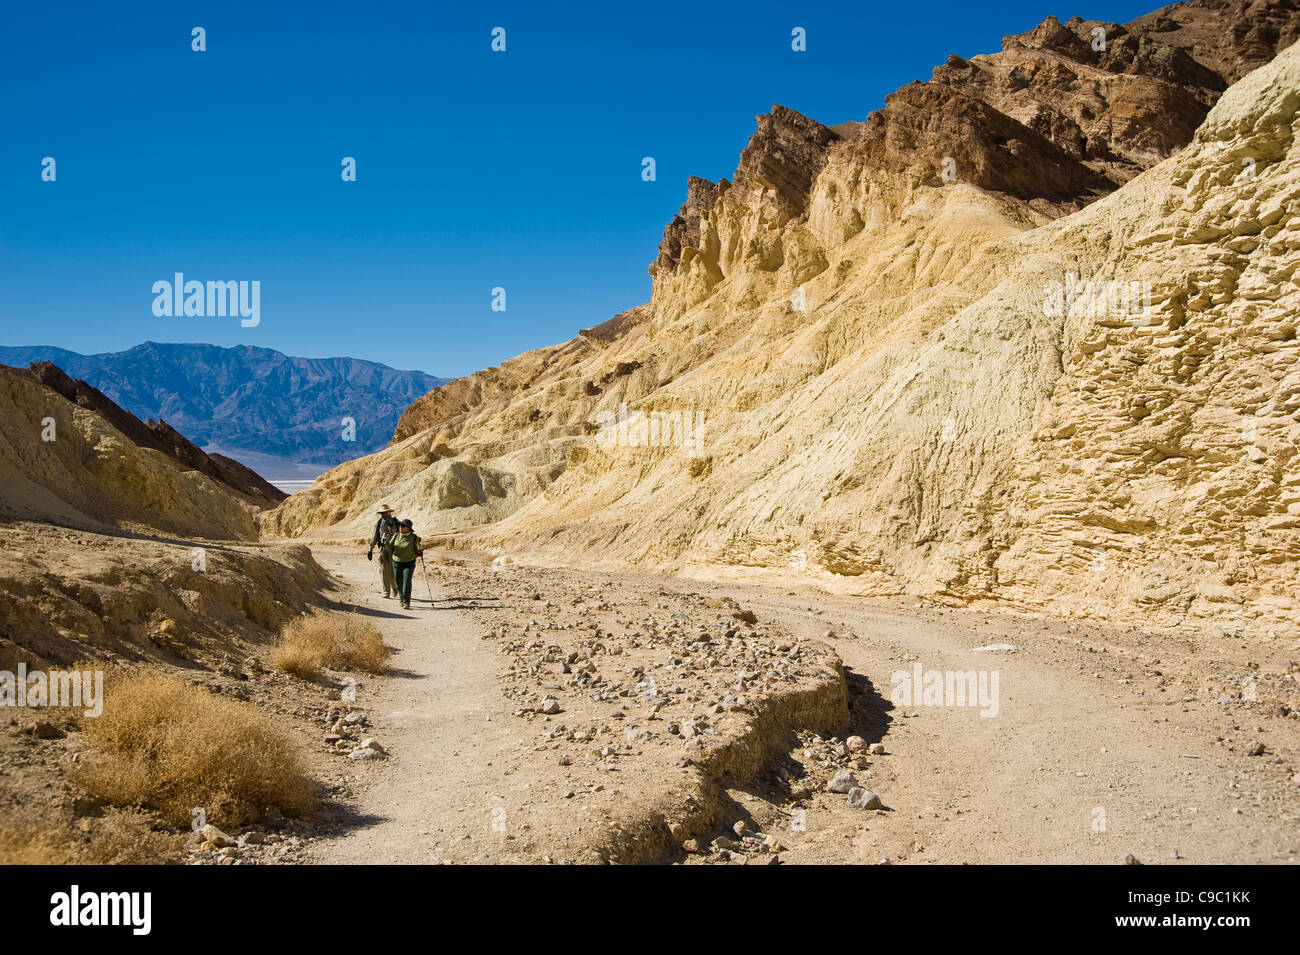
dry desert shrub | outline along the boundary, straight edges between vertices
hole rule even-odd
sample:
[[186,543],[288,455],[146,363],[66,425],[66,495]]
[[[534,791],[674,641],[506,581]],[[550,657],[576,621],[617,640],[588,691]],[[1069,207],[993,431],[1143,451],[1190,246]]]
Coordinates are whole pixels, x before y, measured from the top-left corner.
[[382,636],[376,628],[367,622],[349,621],[345,626],[342,643],[345,665],[350,668],[373,674],[381,674],[387,670],[387,662],[393,651],[383,642]]
[[201,808],[210,822],[233,825],[260,816],[263,811],[273,807],[288,815],[307,815],[315,803],[314,785],[303,769],[293,741],[252,704],[226,699],[162,673],[115,673],[107,684],[102,716],[81,721],[89,751],[73,773],[76,782],[114,806],[135,806],[156,809],[172,824],[186,828],[194,808]]
[[377,674],[385,672],[392,651],[384,643],[381,635],[371,623],[338,614],[314,613],[296,618],[284,628],[280,642],[273,653],[273,665],[277,668],[314,681],[324,668],[357,670]]
[[179,863],[182,858],[182,836],[156,831],[145,814],[131,811],[110,810],[101,817],[87,820],[86,830],[74,828],[70,821],[65,825],[52,824],[48,816],[29,809],[0,811],[0,865],[150,865]]
[[321,625],[321,618],[314,616],[304,616],[291,621],[282,632],[280,641],[272,653],[272,664],[276,668],[310,681],[316,680],[329,660],[337,656],[337,646],[334,634],[328,627]]

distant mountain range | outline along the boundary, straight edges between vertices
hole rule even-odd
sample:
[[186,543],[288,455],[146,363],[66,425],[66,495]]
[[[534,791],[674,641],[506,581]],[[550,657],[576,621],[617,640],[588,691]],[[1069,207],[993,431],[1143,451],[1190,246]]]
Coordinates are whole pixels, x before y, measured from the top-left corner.
[[[399,416],[415,399],[447,381],[419,371],[402,371],[374,362],[344,357],[317,359],[290,356],[265,348],[146,342],[121,352],[86,355],[51,346],[0,346],[0,364],[24,367],[33,362],[51,361],[74,379],[83,379],[137,417],[161,419],[200,446],[242,461],[271,479],[309,476],[336,464],[381,449],[389,443]],[[346,418],[356,422],[352,435]]]

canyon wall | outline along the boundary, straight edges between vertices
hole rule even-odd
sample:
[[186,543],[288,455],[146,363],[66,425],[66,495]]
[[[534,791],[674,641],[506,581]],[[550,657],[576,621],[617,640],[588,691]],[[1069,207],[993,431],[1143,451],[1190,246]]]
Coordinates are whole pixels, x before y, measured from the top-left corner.
[[944,602],[996,601],[1023,609],[1159,625],[1205,625],[1257,633],[1293,628],[1300,619],[1294,588],[1300,544],[1300,371],[1296,363],[1297,157],[1294,134],[1300,71],[1295,4],[1206,2],[1171,6],[1127,25],[1050,19],[987,57],[950,57],[929,82],[907,85],[864,122],[828,127],[780,106],[760,119],[731,182],[694,179],[652,262],[652,300],[555,347],[529,353],[432,391],[408,408],[388,449],[339,467],[262,518],[269,535],[366,538],[378,504],[389,502],[426,534],[558,561],[635,563],[681,573],[794,573],[851,593],[923,595]]

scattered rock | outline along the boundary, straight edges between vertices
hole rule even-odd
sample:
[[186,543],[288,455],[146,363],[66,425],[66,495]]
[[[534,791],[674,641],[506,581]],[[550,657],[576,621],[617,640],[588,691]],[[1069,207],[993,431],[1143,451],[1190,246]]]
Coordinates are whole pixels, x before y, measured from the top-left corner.
[[216,827],[210,824],[205,824],[201,831],[204,842],[219,848],[235,847],[236,840]]
[[840,769],[827,785],[827,790],[834,793],[846,794],[857,785],[855,778],[848,770]]
[[867,789],[855,786],[847,792],[847,804],[851,807],[871,810],[883,808],[883,802],[877,794]]

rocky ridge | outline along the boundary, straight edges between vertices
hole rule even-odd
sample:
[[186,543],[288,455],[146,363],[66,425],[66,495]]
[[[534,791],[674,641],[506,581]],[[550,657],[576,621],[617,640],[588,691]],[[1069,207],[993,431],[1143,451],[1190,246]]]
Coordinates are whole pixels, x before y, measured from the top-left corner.
[[[10,518],[47,521],[67,527],[170,533],[224,540],[252,540],[256,536],[250,509],[240,505],[228,487],[161,450],[155,433],[114,405],[85,400],[83,392],[76,401],[30,372],[0,366],[0,402],[5,416],[0,428],[0,512]],[[118,422],[146,443],[140,444],[99,412],[119,412]],[[57,384],[72,383],[49,367],[40,373]]]
[[29,372],[34,378],[73,403],[97,413],[140,447],[154,449],[172,458],[183,467],[201,472],[223,485],[240,499],[255,507],[270,507],[285,499],[286,494],[237,461],[219,454],[208,454],[164,421],[150,419],[145,423],[123,409],[97,389],[80,379],[74,380],[54,364],[43,361],[31,364]]

